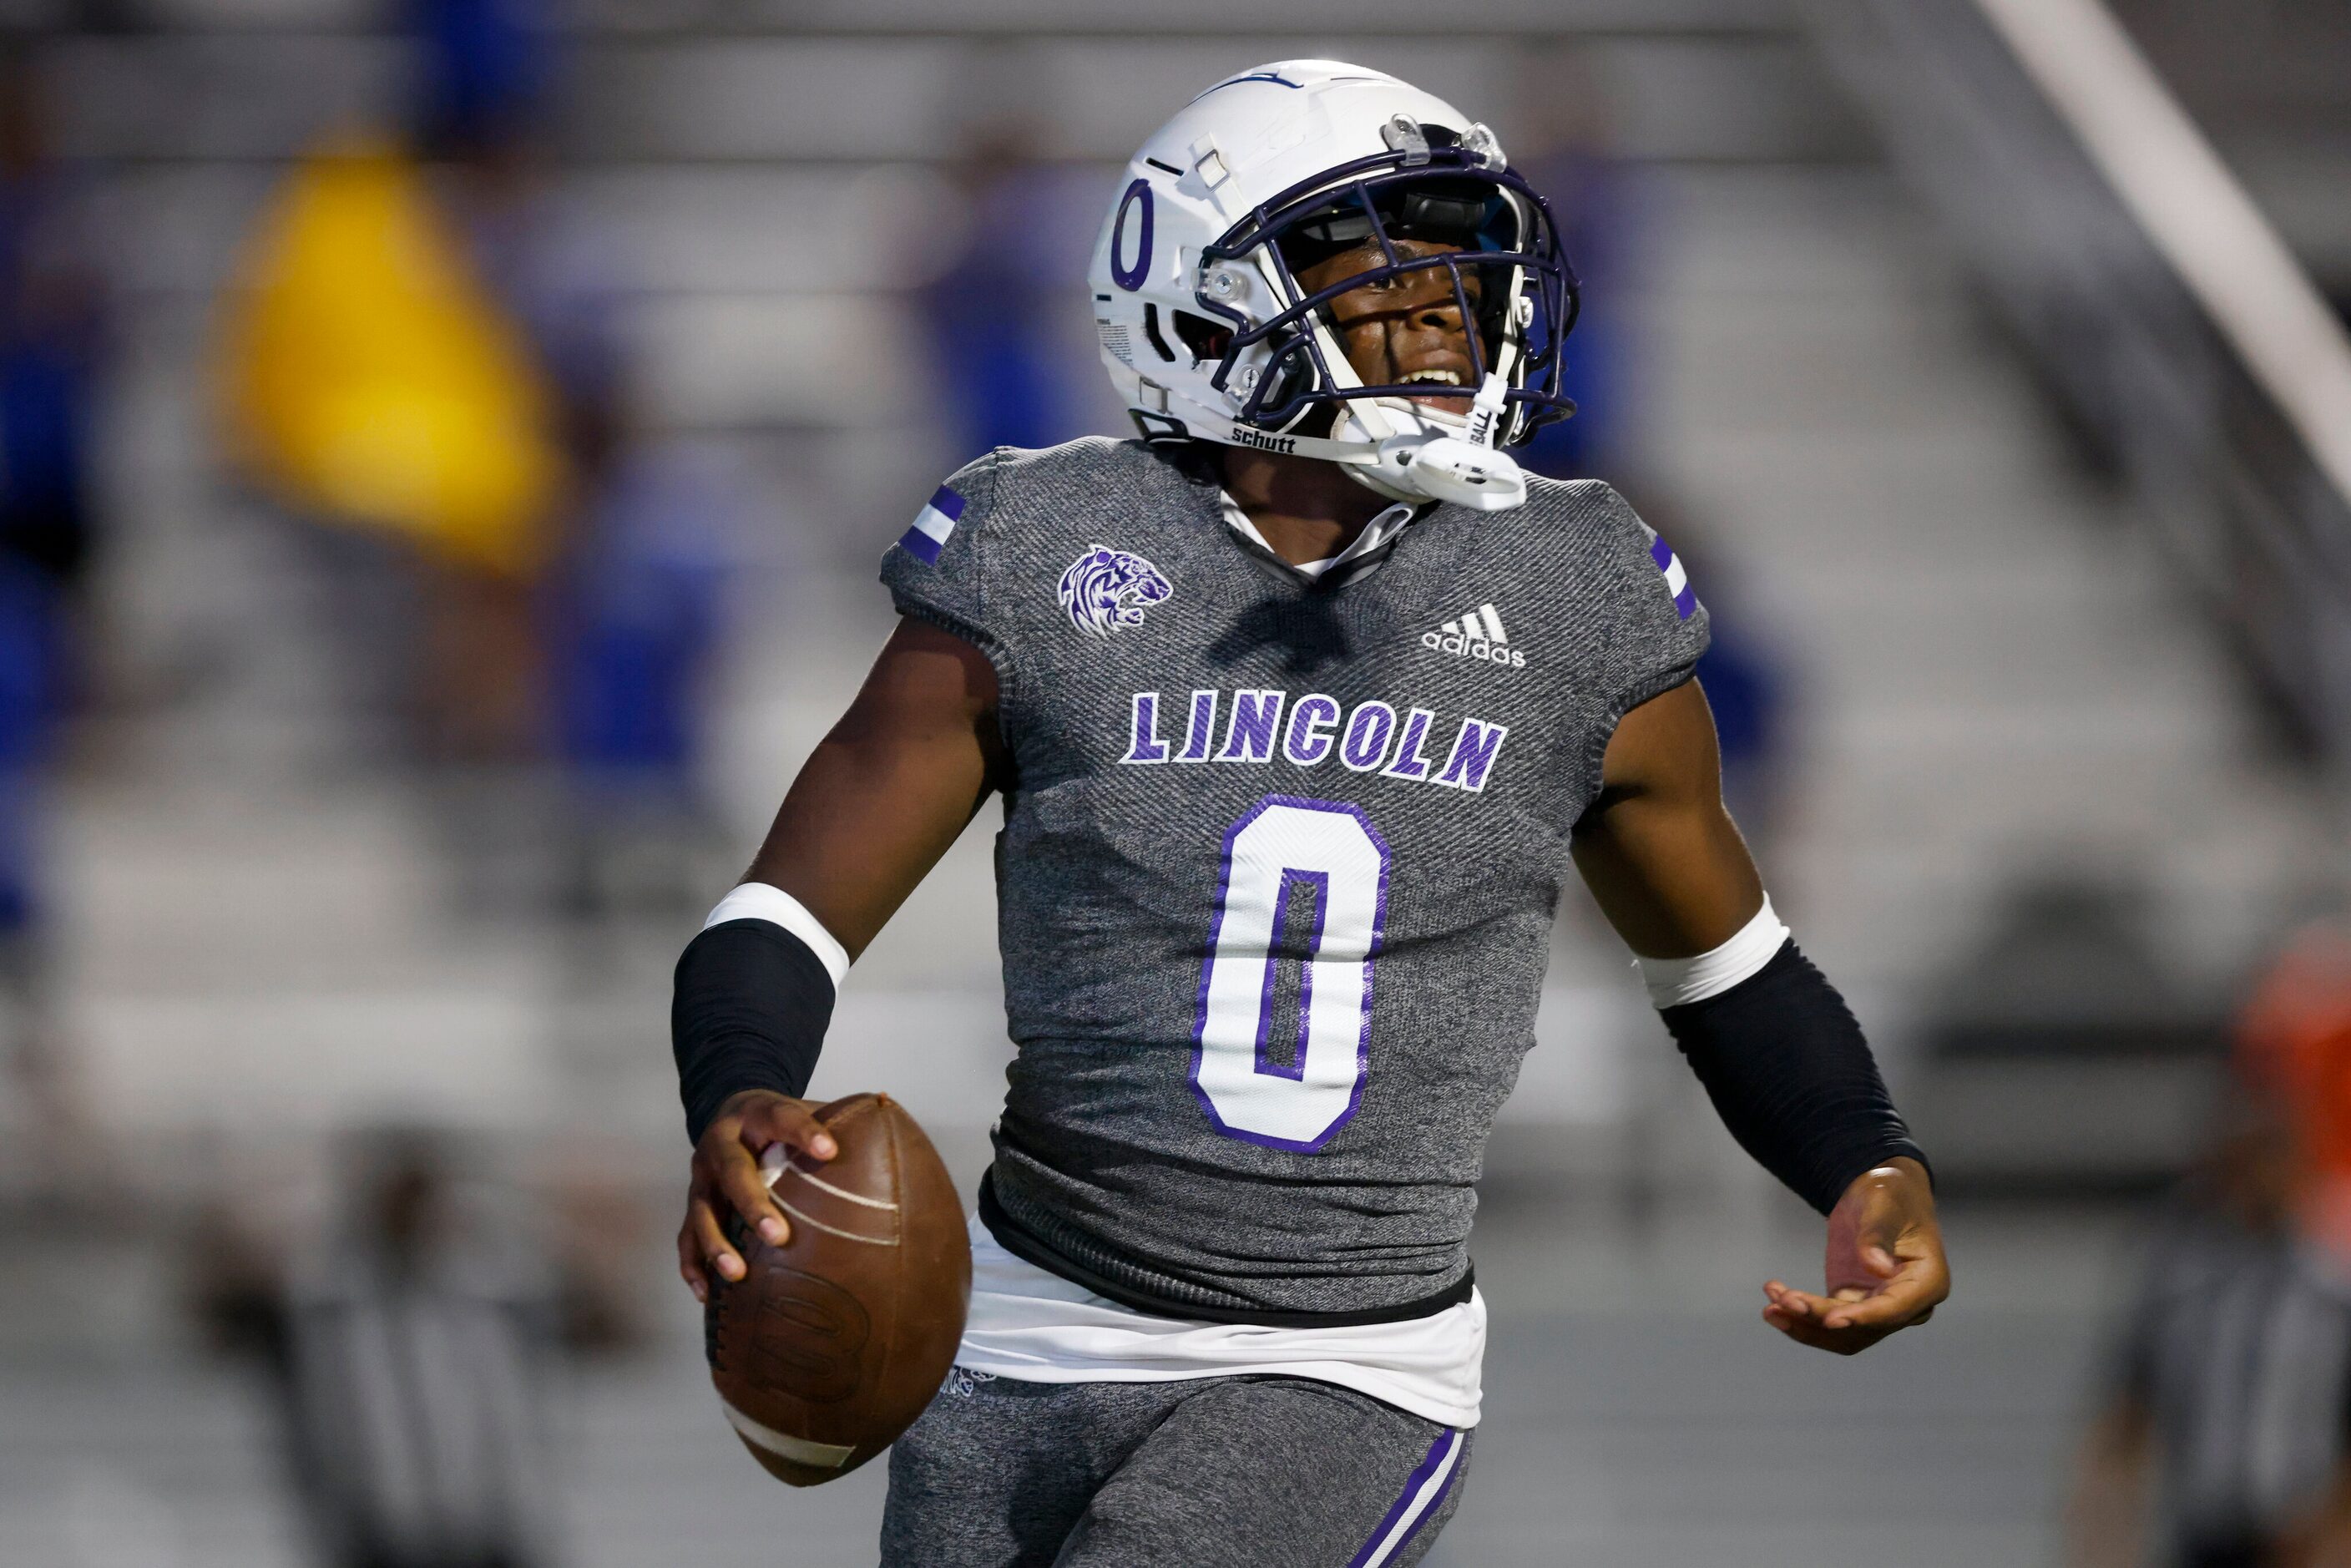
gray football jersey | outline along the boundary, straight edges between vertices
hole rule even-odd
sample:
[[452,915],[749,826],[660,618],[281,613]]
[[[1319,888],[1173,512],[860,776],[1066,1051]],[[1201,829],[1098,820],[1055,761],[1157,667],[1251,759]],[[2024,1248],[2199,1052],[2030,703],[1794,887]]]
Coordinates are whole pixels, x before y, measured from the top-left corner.
[[1707,640],[1707,618],[1670,552],[1606,485],[1532,480],[1527,504],[1500,513],[1428,509],[1376,554],[1308,583],[1227,525],[1210,471],[1161,448],[1093,438],[1040,452],[998,451],[953,476],[883,562],[898,609],[977,643],[997,667],[1012,779],[997,847],[1000,944],[1014,1061],[990,1178],[998,1218],[1086,1277],[1196,1314],[1377,1313],[1437,1297],[1462,1281],[1485,1141],[1529,1047],[1573,826],[1599,788],[1602,753],[1624,712],[1687,679]]

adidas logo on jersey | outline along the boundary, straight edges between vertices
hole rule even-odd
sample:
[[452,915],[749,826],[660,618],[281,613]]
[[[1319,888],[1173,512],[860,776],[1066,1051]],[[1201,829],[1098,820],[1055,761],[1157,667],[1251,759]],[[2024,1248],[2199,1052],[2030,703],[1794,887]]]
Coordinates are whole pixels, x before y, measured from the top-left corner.
[[1422,644],[1433,650],[1490,663],[1501,667],[1523,668],[1527,663],[1523,653],[1508,646],[1508,636],[1494,605],[1489,602],[1422,635]]

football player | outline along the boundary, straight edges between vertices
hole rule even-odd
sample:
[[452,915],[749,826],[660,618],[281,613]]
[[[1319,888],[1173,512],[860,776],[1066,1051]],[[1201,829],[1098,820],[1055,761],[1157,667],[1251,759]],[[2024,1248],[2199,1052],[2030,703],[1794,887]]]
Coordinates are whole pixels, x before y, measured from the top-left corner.
[[1390,76],[1311,59],[1267,65],[1213,86],[1148,141],[1131,164],[1096,246],[1091,288],[1102,353],[1142,436],[990,454],[948,478],[883,566],[902,619],[857,696],[792,785],[762,850],[679,964],[674,1036],[695,1160],[678,1260],[695,1291],[744,1271],[723,1230],[731,1212],[771,1239],[789,1231],[758,1173],[768,1145],[832,1154],[802,1094],[847,967],[992,793],[1002,795],[998,925],[1016,1061],[973,1226],[975,1296],[956,1372],[893,1452],[882,1555],[902,1566],[1416,1563],[1458,1503],[1478,1416],[1485,1317],[1466,1250],[1485,1139],[1530,1045],[1557,902],[1572,864],[1634,952],[1663,1019],[1740,1143],[1829,1220],[1825,1290],[1767,1283],[1766,1322],[1802,1343],[1848,1354],[1926,1317],[1949,1289],[1926,1169],[1839,995],[1790,940],[1720,800],[1712,720],[1691,674],[1708,622],[1671,551],[1606,485],[1527,478],[1508,450],[1568,408],[1556,389],[1577,293],[1548,211],[1483,125]]

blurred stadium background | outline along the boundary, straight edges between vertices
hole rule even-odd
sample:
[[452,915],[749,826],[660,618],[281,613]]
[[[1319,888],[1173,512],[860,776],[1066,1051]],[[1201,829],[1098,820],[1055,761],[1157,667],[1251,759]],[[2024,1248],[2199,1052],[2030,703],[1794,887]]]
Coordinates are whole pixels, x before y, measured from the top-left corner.
[[[2135,1493],[2181,1519],[2196,1476],[2147,1464],[2146,1443],[2199,1434],[2256,1534],[2325,1512],[2344,1458],[2346,1166],[2344,795],[2351,685],[2351,12],[2309,0],[1515,0],[1196,5],[1165,14],[1041,0],[0,0],[0,1563],[37,1568],[206,1568],[325,1562],[359,1494],[462,1543],[376,1563],[870,1563],[882,1475],[787,1495],[747,1461],[716,1416],[668,1246],[684,1155],[664,1040],[668,969],[888,626],[873,563],[941,476],[983,446],[1121,429],[1090,341],[1081,271],[1114,172],[1144,133],[1207,82],[1267,58],[1330,54],[1395,71],[1485,117],[1562,205],[1589,302],[1571,352],[1586,410],[1540,461],[1617,482],[1688,559],[1721,639],[1704,673],[1774,899],[1862,1014],[1939,1171],[1959,1287],[1935,1324],[1847,1364],[1792,1348],[1756,1322],[1761,1279],[1817,1270],[1817,1225],[1729,1145],[1587,906],[1562,920],[1536,1051],[1493,1146],[1477,1260],[1495,1313],[1487,1424],[1465,1505],[1432,1564],[2128,1563]],[[988,873],[987,814],[858,967],[817,1090],[888,1089],[976,1179],[1005,1062]],[[2187,1214],[2243,1249],[2220,1286],[2289,1259],[2310,1316],[2292,1332],[2209,1322],[2158,1357],[2140,1324],[2189,1263],[2137,1271],[2154,1216]],[[363,1332],[381,1258],[429,1259],[409,1350],[378,1365]],[[2271,1370],[2203,1401],[2160,1397],[2224,1342]],[[2309,1389],[2298,1459],[2256,1384]]]

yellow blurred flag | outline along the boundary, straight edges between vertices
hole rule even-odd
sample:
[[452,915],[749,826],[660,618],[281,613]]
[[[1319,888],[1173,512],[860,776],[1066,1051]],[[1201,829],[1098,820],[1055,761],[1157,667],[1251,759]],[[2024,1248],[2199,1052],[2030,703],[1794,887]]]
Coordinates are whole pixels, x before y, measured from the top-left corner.
[[260,223],[227,312],[221,368],[233,442],[252,476],[290,506],[321,520],[394,530],[475,566],[518,576],[533,570],[544,553],[549,517],[563,481],[563,462],[552,440],[552,403],[522,336],[477,281],[413,161],[386,142],[330,145],[307,157],[290,174]]

